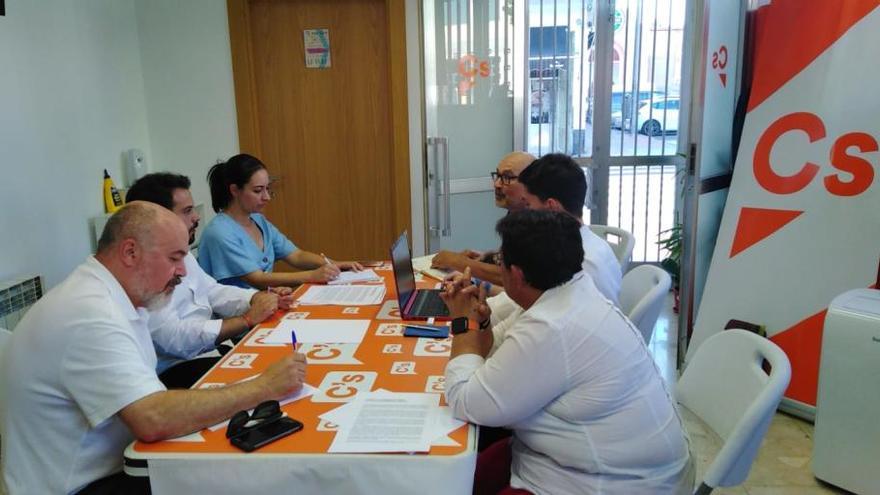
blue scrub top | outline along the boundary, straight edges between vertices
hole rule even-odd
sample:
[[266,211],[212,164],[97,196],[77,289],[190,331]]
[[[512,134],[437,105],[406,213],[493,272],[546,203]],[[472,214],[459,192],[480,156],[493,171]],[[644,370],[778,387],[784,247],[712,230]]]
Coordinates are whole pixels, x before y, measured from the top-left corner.
[[214,217],[204,230],[198,247],[198,261],[204,271],[221,283],[247,288],[252,287],[242,280],[241,276],[255,271],[272,272],[275,260],[283,258],[296,250],[296,246],[261,214],[251,214],[250,217],[262,231],[264,248],[260,250],[256,243],[238,223],[228,215],[221,212]]

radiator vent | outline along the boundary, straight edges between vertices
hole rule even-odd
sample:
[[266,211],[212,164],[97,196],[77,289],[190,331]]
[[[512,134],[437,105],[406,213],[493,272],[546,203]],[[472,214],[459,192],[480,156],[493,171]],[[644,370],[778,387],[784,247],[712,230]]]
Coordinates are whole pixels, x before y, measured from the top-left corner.
[[40,276],[35,276],[0,282],[0,327],[6,328],[12,331],[29,307],[35,303],[43,294],[42,282]]

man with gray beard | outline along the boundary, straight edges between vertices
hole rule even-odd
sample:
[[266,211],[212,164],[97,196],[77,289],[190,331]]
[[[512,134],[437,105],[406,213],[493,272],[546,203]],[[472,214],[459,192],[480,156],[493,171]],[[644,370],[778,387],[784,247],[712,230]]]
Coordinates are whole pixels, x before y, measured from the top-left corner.
[[188,251],[188,231],[178,216],[156,204],[136,201],[125,206],[108,221],[98,245],[98,250],[31,308],[14,331],[0,374],[5,381],[5,397],[0,398],[6,408],[2,423],[2,478],[9,495],[25,493],[149,493],[149,480],[129,478],[121,473],[123,449],[134,439],[150,442],[187,434],[227,419],[239,410],[250,409],[264,400],[281,398],[302,387],[306,364],[302,354],[291,354],[276,362],[255,380],[211,390],[166,390],[155,374],[156,356],[146,322],[146,308],[157,309],[168,302],[175,286],[186,273],[183,260]]

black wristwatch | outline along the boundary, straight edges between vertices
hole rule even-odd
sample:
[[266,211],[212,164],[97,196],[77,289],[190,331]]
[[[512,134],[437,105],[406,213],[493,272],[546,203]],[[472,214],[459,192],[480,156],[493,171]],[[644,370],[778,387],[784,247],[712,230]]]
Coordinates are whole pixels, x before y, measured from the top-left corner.
[[454,336],[468,331],[468,317],[456,317],[451,322],[451,332]]

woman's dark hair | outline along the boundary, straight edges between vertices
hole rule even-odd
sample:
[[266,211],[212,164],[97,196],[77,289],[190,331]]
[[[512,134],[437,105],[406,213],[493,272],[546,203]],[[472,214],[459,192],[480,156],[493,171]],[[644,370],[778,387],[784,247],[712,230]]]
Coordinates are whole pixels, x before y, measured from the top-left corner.
[[207,175],[211,197],[213,211],[218,212],[226,208],[232,200],[232,196],[228,187],[233,184],[242,189],[250,180],[253,174],[259,170],[267,168],[258,158],[248,154],[237,154],[225,162],[220,162],[211,167]]
[[522,270],[526,283],[532,287],[544,291],[560,285],[570,280],[572,276],[581,270],[584,254],[579,221],[566,213],[547,210],[523,210],[510,213],[497,222],[496,229],[502,241],[500,250],[503,264],[508,267],[515,265]]

